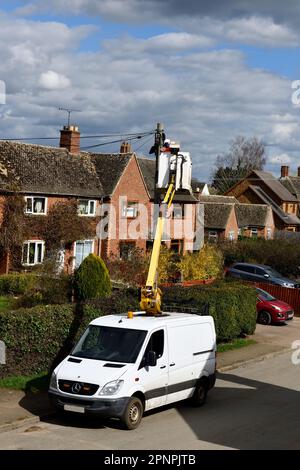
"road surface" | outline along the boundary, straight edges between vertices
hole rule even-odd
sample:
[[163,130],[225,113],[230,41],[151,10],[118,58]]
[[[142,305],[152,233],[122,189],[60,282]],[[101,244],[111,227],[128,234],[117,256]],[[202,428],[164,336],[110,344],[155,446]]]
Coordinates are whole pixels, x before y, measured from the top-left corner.
[[0,449],[74,449],[123,450],[136,449],[163,450],[174,449],[178,450],[211,449],[300,449],[300,365],[292,365],[291,352],[224,373],[220,373],[216,387],[209,395],[207,404],[202,408],[191,408],[186,402],[147,414],[136,431],[122,431],[116,421],[101,421],[76,415],[63,419],[56,415],[34,425],[28,425],[13,431],[8,431],[0,433]]

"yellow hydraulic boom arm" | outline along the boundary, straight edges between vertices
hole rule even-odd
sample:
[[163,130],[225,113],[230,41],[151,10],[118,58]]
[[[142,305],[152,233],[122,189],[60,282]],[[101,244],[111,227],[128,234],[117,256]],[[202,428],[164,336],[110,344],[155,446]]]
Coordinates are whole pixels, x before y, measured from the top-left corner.
[[159,214],[151,257],[146,286],[141,289],[141,294],[140,307],[149,315],[153,315],[161,314],[161,291],[157,285],[157,275],[160,251],[164,227],[164,223],[167,215],[167,209],[171,206],[175,192],[175,187],[174,176],[172,176],[171,181],[168,186],[166,194],[161,204]]

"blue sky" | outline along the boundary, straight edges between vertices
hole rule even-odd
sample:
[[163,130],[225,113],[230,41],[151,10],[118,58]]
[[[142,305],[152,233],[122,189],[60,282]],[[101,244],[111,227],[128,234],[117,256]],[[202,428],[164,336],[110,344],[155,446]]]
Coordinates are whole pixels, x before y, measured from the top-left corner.
[[0,79],[5,81],[8,92],[6,105],[0,109],[2,136],[57,135],[62,121],[61,114],[56,110],[60,106],[80,109],[82,113],[76,117],[83,133],[97,133],[120,130],[138,132],[152,128],[158,120],[164,122],[172,138],[178,138],[194,155],[194,170],[198,177],[209,178],[215,157],[227,151],[230,141],[237,135],[256,136],[273,145],[268,148],[268,168],[278,173],[279,163],[288,163],[295,168],[300,163],[299,126],[299,110],[291,101],[291,82],[300,78],[300,66],[299,62],[300,36],[297,25],[300,14],[299,6],[285,8],[277,1],[244,1],[242,6],[235,0],[225,2],[215,1],[215,9],[210,1],[148,0],[49,0],[45,2],[37,0],[31,2],[21,1],[0,1],[0,26],[2,33]]

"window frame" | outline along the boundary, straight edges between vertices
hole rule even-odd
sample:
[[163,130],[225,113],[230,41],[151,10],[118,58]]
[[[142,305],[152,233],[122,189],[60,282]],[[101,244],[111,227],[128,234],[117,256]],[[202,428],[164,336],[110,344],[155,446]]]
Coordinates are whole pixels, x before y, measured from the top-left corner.
[[236,231],[232,230],[228,232],[228,240],[230,241],[234,241],[235,239],[235,232]]
[[[21,262],[22,266],[35,266],[43,263],[44,259],[45,251],[45,241],[43,240],[26,240],[23,242],[22,249],[22,257]],[[33,264],[29,262],[29,248],[31,244],[35,244],[34,260]],[[41,255],[41,261],[37,261],[38,256],[38,252],[36,247],[37,245],[41,245],[42,246]],[[27,256],[27,260],[28,261],[24,262],[24,255],[25,245],[29,246],[28,247]]]
[[[45,196],[34,196],[28,195],[30,196],[25,196],[25,214],[28,215],[47,215],[48,205],[48,198]],[[37,199],[44,199],[44,212],[34,212],[34,200]],[[31,200],[32,211],[27,210],[27,201],[30,200]]]
[[[78,199],[78,215],[82,217],[95,217],[96,213],[96,206],[97,200],[93,199]],[[87,202],[88,209],[88,213],[87,214],[83,213],[80,213],[79,209],[80,203],[81,202]],[[94,209],[93,214],[90,210],[91,203],[95,204],[94,205]]]
[[[122,206],[122,218],[127,219],[132,219],[137,218],[138,214],[138,201],[124,201],[123,205]],[[128,209],[131,207],[129,206],[134,206],[134,215],[128,215]]]
[[251,239],[252,238],[258,238],[258,228],[256,227],[252,227],[250,230]]
[[[218,231],[214,230],[209,230],[208,233],[208,242],[214,242],[214,243],[218,241],[219,238]],[[215,235],[212,235],[213,234]]]
[[[92,244],[92,249],[90,253],[90,254],[92,253],[93,254],[94,253],[95,245],[95,240],[93,239],[85,239],[83,240],[78,240],[74,242],[73,257],[73,270],[77,269],[76,268],[76,250],[77,244],[82,243],[91,242]],[[81,264],[83,260],[82,260],[80,264]],[[80,266],[79,264],[78,268]]]

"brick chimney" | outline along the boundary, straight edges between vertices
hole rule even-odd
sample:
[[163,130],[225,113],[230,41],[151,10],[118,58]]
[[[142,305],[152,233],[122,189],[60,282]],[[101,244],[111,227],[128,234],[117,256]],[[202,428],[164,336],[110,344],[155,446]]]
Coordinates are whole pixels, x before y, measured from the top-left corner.
[[281,176],[282,178],[290,176],[289,175],[289,166],[281,166]]
[[123,154],[127,154],[132,153],[132,148],[130,143],[124,141],[124,143],[123,141],[120,147],[120,153]]
[[298,167],[298,177],[300,177],[300,167]]
[[64,126],[64,127],[60,132],[61,136],[60,137],[60,147],[62,148],[66,148],[70,153],[77,154],[80,152],[80,134],[78,126]]

